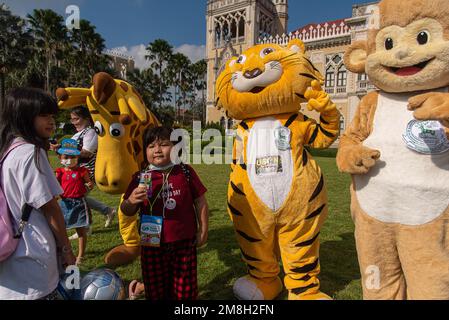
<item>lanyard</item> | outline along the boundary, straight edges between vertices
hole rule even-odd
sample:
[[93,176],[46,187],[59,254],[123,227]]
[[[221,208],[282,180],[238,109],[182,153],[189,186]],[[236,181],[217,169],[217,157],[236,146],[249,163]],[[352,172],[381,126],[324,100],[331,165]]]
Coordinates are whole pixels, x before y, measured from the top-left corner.
[[[150,207],[150,214],[152,217],[153,213],[153,208],[157,200],[160,196],[163,191],[165,186],[169,187],[168,186],[168,180],[171,173],[173,169],[173,166],[165,177],[165,175],[166,174],[162,173],[163,177],[163,182],[160,190],[156,196],[153,202],[150,201],[149,205]],[[165,197],[163,196],[163,216],[165,219],[165,210],[166,200],[164,199]],[[169,192],[169,190],[166,191]]]

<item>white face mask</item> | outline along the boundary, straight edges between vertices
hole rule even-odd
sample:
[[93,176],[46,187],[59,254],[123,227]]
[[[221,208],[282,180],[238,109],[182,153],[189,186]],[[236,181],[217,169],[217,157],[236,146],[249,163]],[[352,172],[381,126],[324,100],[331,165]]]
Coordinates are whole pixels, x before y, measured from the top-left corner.
[[77,163],[77,160],[75,159],[62,159],[61,161],[61,165],[63,165],[65,167],[70,167],[73,163],[73,165]]

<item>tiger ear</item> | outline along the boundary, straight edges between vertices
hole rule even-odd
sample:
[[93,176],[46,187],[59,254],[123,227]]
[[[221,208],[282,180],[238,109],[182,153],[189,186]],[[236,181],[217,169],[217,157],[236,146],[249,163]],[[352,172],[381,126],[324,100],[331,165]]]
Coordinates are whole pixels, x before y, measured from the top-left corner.
[[293,39],[289,41],[287,48],[290,50],[295,52],[296,53],[300,53],[304,54],[306,50],[305,47],[305,45],[301,40],[297,39]]
[[367,57],[367,41],[355,41],[346,51],[344,57],[344,61],[346,68],[350,71],[354,73],[361,74],[365,73],[365,68]]
[[230,58],[226,63],[226,68],[227,68],[233,65],[237,61],[238,57],[234,56]]

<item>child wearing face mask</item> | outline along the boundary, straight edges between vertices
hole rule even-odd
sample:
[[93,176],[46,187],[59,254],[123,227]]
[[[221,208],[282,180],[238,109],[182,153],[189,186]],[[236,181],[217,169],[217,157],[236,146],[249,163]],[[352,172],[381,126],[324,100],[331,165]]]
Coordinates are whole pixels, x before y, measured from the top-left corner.
[[90,211],[85,198],[86,193],[93,188],[93,184],[89,176],[89,171],[85,168],[78,165],[80,153],[78,146],[77,141],[72,139],[64,139],[61,144],[61,148],[57,150],[58,156],[63,167],[56,170],[56,177],[64,191],[59,202],[63,213],[67,229],[75,229],[78,235],[79,248],[76,263],[77,267],[82,263],[87,245],[87,233],[86,228],[90,223]]

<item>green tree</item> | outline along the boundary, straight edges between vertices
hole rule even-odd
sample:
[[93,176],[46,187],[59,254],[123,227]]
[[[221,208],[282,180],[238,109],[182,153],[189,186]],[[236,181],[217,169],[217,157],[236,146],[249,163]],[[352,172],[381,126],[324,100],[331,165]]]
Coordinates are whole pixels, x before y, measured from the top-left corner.
[[197,62],[192,65],[192,72],[194,84],[196,91],[201,92],[201,99],[199,105],[196,101],[194,106],[196,106],[195,110],[199,112],[199,115],[202,122],[204,125],[206,122],[206,104],[205,91],[207,87],[207,63],[205,59],[204,59]]
[[158,79],[158,97],[157,101],[161,109],[162,103],[169,100],[168,86],[167,76],[166,72],[167,66],[173,54],[173,48],[166,40],[160,39],[156,39],[155,41],[150,43],[145,50],[149,53],[145,56],[147,60],[151,61],[151,68],[155,71],[157,71]]
[[47,10],[35,9],[32,14],[27,15],[28,20],[30,27],[30,31],[34,39],[34,46],[38,52],[39,56],[43,59],[43,64],[45,71],[45,84],[44,89],[49,92],[53,91],[50,85],[50,74],[56,72],[56,83],[59,75],[57,73],[60,69],[60,63],[64,56],[63,50],[68,47],[67,43],[68,43],[67,29],[64,24],[64,18],[52,10]]
[[69,64],[70,74],[69,78],[72,85],[85,86],[89,84],[94,74],[100,71],[104,71],[108,68],[109,58],[102,53],[105,49],[105,41],[100,34],[96,32],[96,27],[86,20],[80,20],[80,29],[72,29],[69,34],[70,44],[72,47],[70,54]]
[[169,84],[174,86],[174,104],[176,112],[176,120],[179,121],[180,113],[180,109],[181,105],[185,104],[186,100],[187,92],[190,88],[189,89],[190,84],[189,81],[191,78],[191,62],[188,57],[181,53],[174,53],[171,58],[167,70],[167,74],[170,80]]
[[25,22],[20,17],[13,15],[6,5],[2,4],[0,7],[0,107],[3,106],[6,88],[6,79],[8,74],[13,72],[23,66],[26,62],[30,55],[31,48],[30,46],[31,38],[25,28]]
[[142,71],[138,69],[131,70],[127,74],[127,81],[134,86],[134,88],[138,91],[145,103],[147,108],[154,110],[155,106],[155,102],[158,98],[158,84],[157,77],[151,69],[147,69]]

